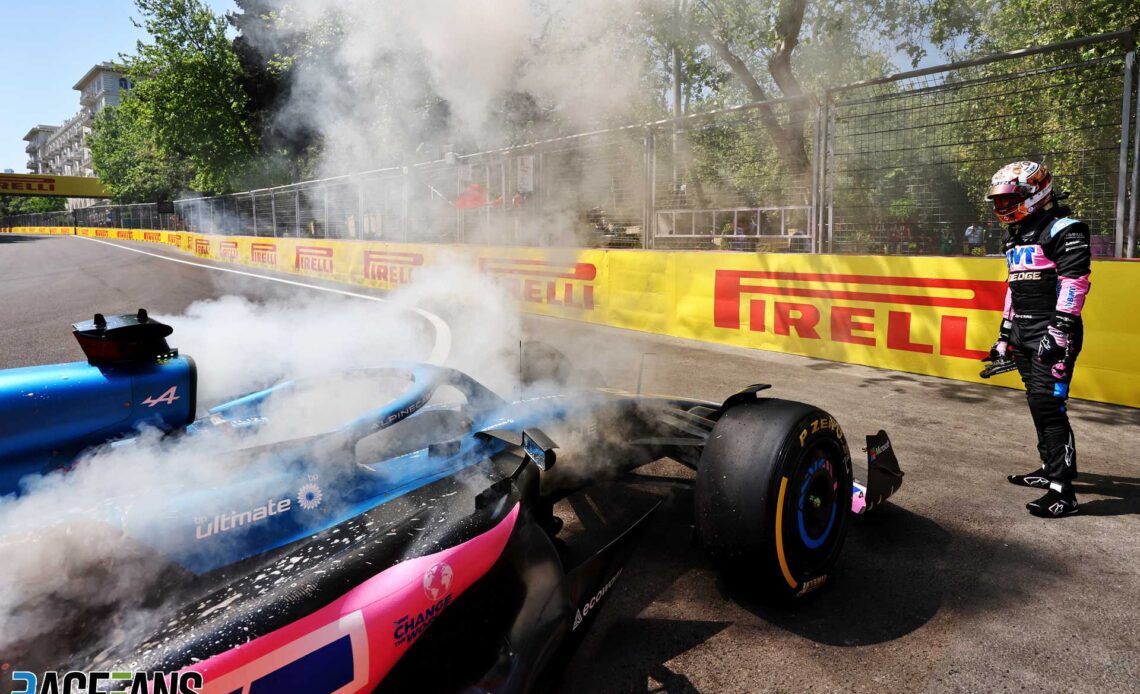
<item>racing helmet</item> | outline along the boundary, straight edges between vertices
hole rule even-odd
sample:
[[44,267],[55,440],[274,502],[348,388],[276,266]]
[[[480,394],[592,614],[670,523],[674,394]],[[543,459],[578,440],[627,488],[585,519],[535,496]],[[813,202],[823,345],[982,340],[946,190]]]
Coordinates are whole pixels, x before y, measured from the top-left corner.
[[1020,222],[1049,203],[1053,197],[1052,186],[1052,175],[1044,164],[1031,161],[1020,161],[1007,164],[992,176],[990,189],[986,197],[993,202],[995,214],[1001,222],[1008,224]]

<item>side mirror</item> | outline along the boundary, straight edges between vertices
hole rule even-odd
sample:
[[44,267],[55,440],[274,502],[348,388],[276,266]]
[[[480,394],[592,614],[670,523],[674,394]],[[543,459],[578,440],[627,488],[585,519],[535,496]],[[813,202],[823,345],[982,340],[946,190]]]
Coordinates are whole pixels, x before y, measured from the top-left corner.
[[522,435],[522,447],[527,458],[543,471],[548,470],[554,466],[556,459],[555,448],[557,447],[552,440],[539,430],[525,430]]

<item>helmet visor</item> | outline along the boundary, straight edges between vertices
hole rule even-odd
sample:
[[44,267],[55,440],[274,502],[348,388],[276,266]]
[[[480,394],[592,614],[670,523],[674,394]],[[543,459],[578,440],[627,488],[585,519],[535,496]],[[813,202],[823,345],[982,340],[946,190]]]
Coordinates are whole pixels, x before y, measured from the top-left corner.
[[1015,212],[1024,200],[1022,196],[1018,194],[998,194],[991,197],[995,213],[1004,221]]
[[1021,196],[1022,192],[1020,186],[1015,183],[1005,183],[1003,184],[992,185],[987,195],[987,199],[994,199],[999,196],[1016,195]]

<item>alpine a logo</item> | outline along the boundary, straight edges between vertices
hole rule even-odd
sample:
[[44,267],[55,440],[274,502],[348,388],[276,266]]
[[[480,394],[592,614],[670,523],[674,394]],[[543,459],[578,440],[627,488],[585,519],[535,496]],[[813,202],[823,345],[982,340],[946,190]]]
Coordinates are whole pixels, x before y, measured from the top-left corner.
[[221,259],[232,260],[237,260],[239,257],[239,249],[238,242],[234,241],[221,241],[219,245],[219,256]]
[[400,285],[409,284],[413,279],[413,269],[424,265],[424,254],[407,252],[369,251],[365,250],[363,254],[364,265],[363,274],[365,279]]
[[[762,271],[716,270],[713,313],[714,325],[719,328],[757,332],[801,339],[872,346],[879,346],[880,327],[885,327],[887,349],[929,354],[975,359],[985,356],[987,351],[967,347],[967,316],[941,310],[937,343],[923,343],[911,335],[912,307],[932,307],[938,309],[999,312],[1003,309],[1006,283],[1000,281]],[[835,305],[839,301],[864,305]],[[821,324],[825,327],[826,339],[821,333]],[[747,318],[742,321],[742,307]]]
[[329,274],[333,272],[334,267],[333,254],[333,248],[320,247],[298,246],[295,253],[294,269]]
[[593,596],[593,597],[579,608],[576,613],[572,627],[572,631],[576,630],[583,621],[604,597],[614,584],[624,569],[624,567],[616,572]]
[[250,252],[251,260],[254,264],[273,266],[277,265],[277,247],[275,243],[252,243]]
[[591,310],[595,308],[594,292],[597,269],[593,263],[577,262],[572,264],[558,263],[543,260],[525,259],[481,258],[479,262],[480,269],[495,278],[496,282],[505,287],[520,301],[528,303]]
[[30,192],[49,193],[56,191],[56,179],[52,177],[7,176],[0,174],[0,192]]

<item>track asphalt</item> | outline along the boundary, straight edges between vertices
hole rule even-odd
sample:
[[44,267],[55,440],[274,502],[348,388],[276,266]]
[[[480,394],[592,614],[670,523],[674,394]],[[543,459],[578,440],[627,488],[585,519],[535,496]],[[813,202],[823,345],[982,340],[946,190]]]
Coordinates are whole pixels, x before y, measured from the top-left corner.
[[[882,427],[889,432],[906,475],[904,487],[882,511],[855,523],[831,584],[810,599],[790,607],[771,607],[729,589],[689,538],[691,495],[678,491],[652,524],[647,538],[607,599],[606,606],[561,683],[562,692],[875,691],[1139,691],[1140,676],[1140,410],[1080,401],[1070,404],[1079,450],[1081,515],[1056,521],[1033,519],[1023,507],[1037,492],[1010,486],[1003,477],[1035,466],[1034,434],[1022,392],[780,354],[721,347],[538,317],[524,319],[527,334],[563,347],[578,366],[597,369],[609,385],[633,390],[641,377],[643,390],[718,400],[753,382],[773,383],[772,396],[808,401],[836,415],[853,445]],[[80,359],[68,326],[95,311],[145,306],[154,313],[179,313],[194,301],[250,289],[207,269],[172,263],[77,239],[0,236],[0,368]],[[662,463],[661,474],[684,474]]]

